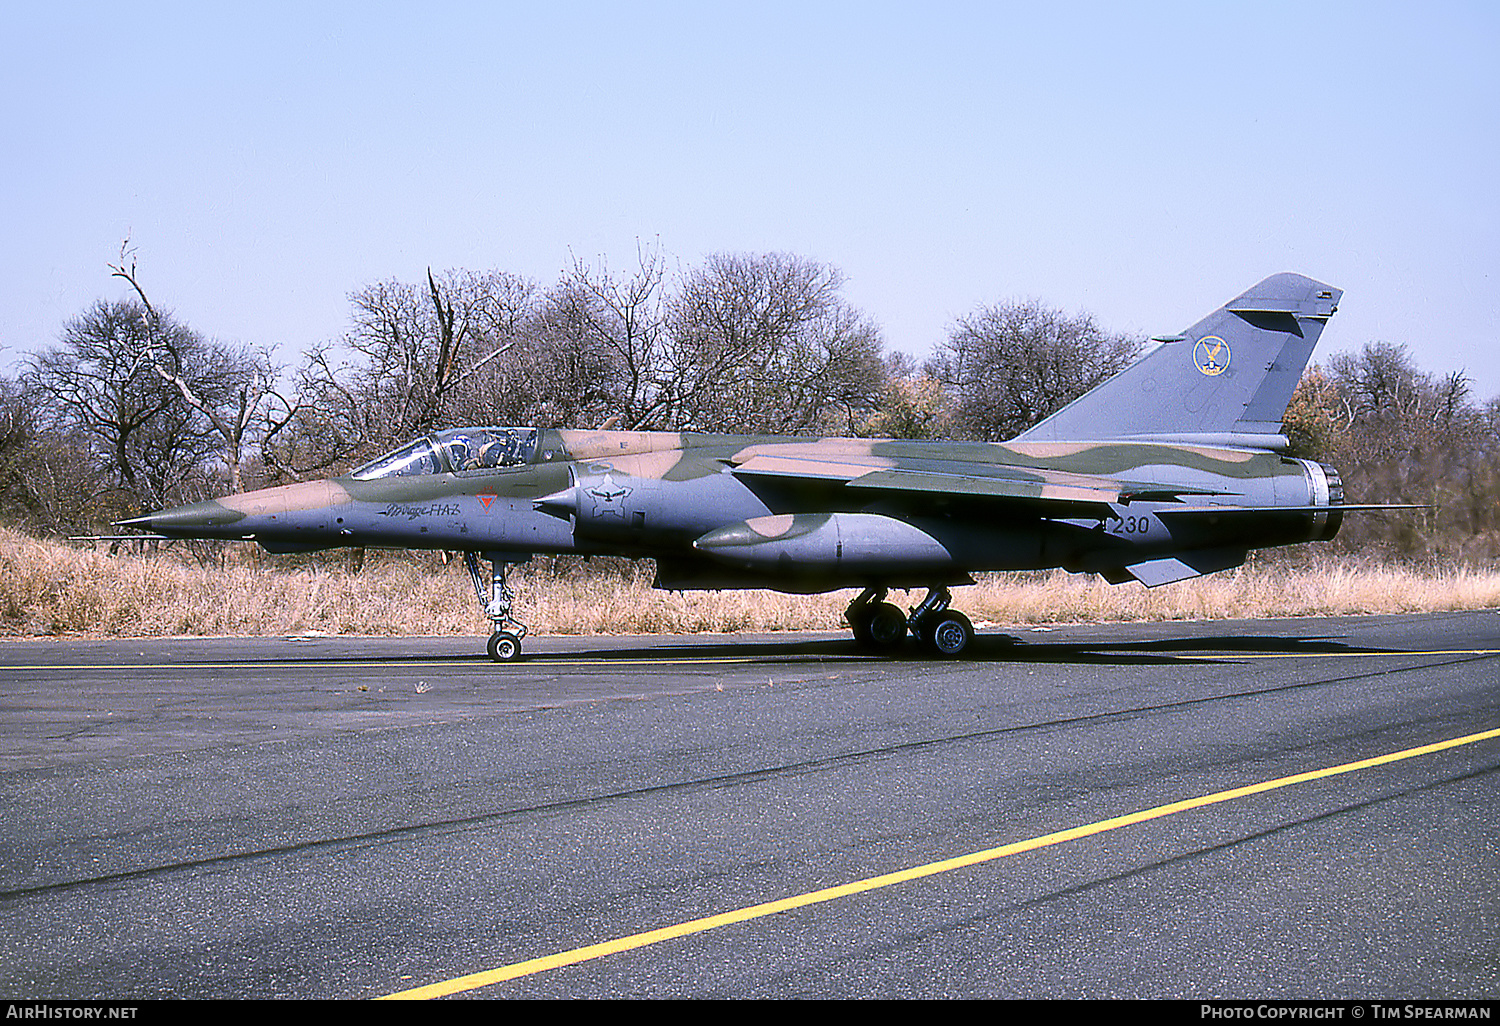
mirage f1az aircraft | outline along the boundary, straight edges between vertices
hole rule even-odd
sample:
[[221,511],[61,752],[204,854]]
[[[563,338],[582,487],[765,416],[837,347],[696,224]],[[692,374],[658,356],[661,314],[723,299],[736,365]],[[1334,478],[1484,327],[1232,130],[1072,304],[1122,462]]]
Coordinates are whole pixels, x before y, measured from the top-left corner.
[[[669,590],[761,588],[804,594],[859,587],[846,615],[856,639],[869,650],[893,652],[910,633],[937,656],[958,656],[974,639],[971,621],[952,607],[950,589],[979,571],[1060,568],[1153,587],[1241,565],[1250,549],[1333,538],[1346,511],[1375,508],[1347,506],[1334,468],[1287,456],[1281,420],[1323,327],[1336,310],[1342,291],[1298,275],[1280,274],[1266,279],[1151,351],[1122,372],[1007,443],[976,443],[487,427],[447,430],[420,438],[341,477],[233,495],[124,521],[166,537],[250,540],[275,553],[364,546],[461,550],[493,630],[487,650],[497,662],[518,658],[527,628],[514,619],[506,568],[537,553],[609,554],[656,560],[656,587]],[[908,613],[886,599],[889,589],[926,589],[926,598]]]

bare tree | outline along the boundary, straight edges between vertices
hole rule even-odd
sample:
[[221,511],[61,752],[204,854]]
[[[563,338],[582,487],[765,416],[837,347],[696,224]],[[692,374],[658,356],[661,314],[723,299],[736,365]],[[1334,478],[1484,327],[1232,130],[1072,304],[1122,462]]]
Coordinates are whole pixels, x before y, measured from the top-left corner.
[[441,332],[438,362],[441,372],[436,383],[438,418],[441,422],[494,423],[504,399],[493,390],[493,383],[504,377],[500,372],[517,347],[525,341],[536,305],[536,282],[522,276],[494,270],[485,272],[447,271],[440,281],[428,270],[428,294],[439,317]]
[[74,433],[57,433],[44,428],[37,405],[30,401],[20,381],[0,380],[0,514],[8,524],[36,532],[59,532],[77,528],[99,518],[92,505],[101,494],[110,494],[104,487],[85,439]]
[[953,401],[943,383],[927,371],[917,367],[911,357],[899,351],[886,357],[886,381],[878,406],[859,433],[866,437],[924,440],[948,438],[952,433]]
[[782,255],[712,258],[670,295],[665,261],[658,249],[642,246],[629,274],[576,260],[553,287],[539,295],[533,283],[505,272],[429,274],[425,287],[385,280],[351,294],[354,311],[349,332],[309,353],[299,373],[294,417],[271,432],[266,461],[293,475],[327,470],[374,449],[459,420],[471,423],[504,421],[548,426],[767,431],[855,430],[875,408],[885,380],[878,329],[839,296],[843,276],[830,267]]
[[561,279],[546,295],[528,333],[525,363],[534,396],[535,421],[546,426],[600,427],[605,424],[632,429],[664,426],[661,385],[666,370],[664,332],[664,261],[658,249],[639,247],[637,268],[626,275],[611,270],[603,260],[596,267],[577,259]]
[[957,321],[942,348],[927,368],[950,389],[956,402],[954,431],[962,437],[993,441],[1008,440],[1123,369],[1139,354],[1139,342],[1102,330],[1088,314],[1071,317],[1033,300],[982,307]]
[[120,265],[111,265],[112,275],[129,283],[143,307],[142,322],[143,359],[152,372],[177,391],[183,402],[211,426],[221,443],[221,451],[231,491],[243,492],[242,465],[246,443],[263,413],[268,431],[275,430],[278,406],[288,417],[293,408],[276,389],[277,370],[268,351],[203,339],[195,334],[162,329],[170,322],[155,310],[137,276],[136,265],[127,241],[122,247]]
[[506,272],[447,271],[439,275],[429,270],[425,283],[417,284],[388,280],[363,287],[349,296],[353,307],[351,326],[341,339],[311,349],[297,374],[297,402],[285,404],[289,414],[283,426],[269,432],[263,459],[282,474],[297,477],[347,464],[350,460],[449,423],[455,418],[489,420],[484,405],[486,391],[503,369],[500,359],[514,347],[533,303],[534,283]]
[[1307,369],[1294,391],[1283,419],[1283,432],[1290,442],[1289,454],[1297,457],[1333,461],[1336,453],[1347,452],[1349,443],[1348,438],[1351,425],[1345,414],[1344,404],[1336,384],[1321,367],[1314,365]]
[[[58,434],[79,433],[103,468],[110,487],[123,490],[138,505],[159,505],[183,499],[191,490],[187,482],[200,479],[199,470],[217,448],[200,415],[185,404],[169,378],[176,375],[192,383],[194,390],[220,401],[222,394],[212,353],[193,331],[132,301],[98,302],[64,327],[59,345],[32,356],[23,381],[39,402],[45,428]],[[167,375],[157,372],[165,361]]]
[[831,266],[784,254],[748,255],[718,254],[688,276],[670,304],[670,372],[657,407],[672,426],[699,430],[789,434],[812,432],[852,433],[876,408],[885,379],[879,328],[842,299],[843,274]]
[[1412,502],[1430,505],[1432,513],[1386,519],[1347,519],[1337,541],[1341,547],[1405,557],[1457,554],[1467,539],[1500,531],[1500,508],[1496,490],[1500,475],[1500,447],[1494,431],[1494,403],[1482,408],[1473,402],[1468,379],[1461,371],[1438,377],[1417,369],[1404,345],[1372,341],[1356,352],[1335,355],[1325,369],[1311,368],[1300,384],[1288,413],[1288,430],[1312,426],[1298,452],[1331,463],[1340,469],[1348,493],[1364,501]]

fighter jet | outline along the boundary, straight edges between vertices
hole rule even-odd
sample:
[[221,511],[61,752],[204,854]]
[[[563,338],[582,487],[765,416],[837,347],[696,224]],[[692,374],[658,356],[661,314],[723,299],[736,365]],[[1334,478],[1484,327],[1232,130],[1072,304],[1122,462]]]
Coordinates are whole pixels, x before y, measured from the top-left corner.
[[[656,587],[669,590],[763,588],[799,593],[861,588],[845,614],[857,642],[875,652],[893,653],[911,635],[933,656],[954,658],[970,647],[975,629],[952,604],[951,586],[973,583],[973,572],[1061,568],[1154,587],[1241,565],[1250,549],[1333,538],[1346,512],[1384,507],[1348,506],[1335,468],[1288,456],[1282,422],[1290,397],[1342,292],[1305,277],[1283,273],[1267,278],[1178,335],[1169,336],[1130,367],[1008,442],[994,443],[751,436],[490,426],[447,430],[422,437],[341,477],[238,494],[124,521],[166,537],[252,540],[275,554],[345,546],[462,550],[480,603],[493,626],[487,653],[501,663],[518,658],[528,628],[515,619],[506,568],[539,553],[609,554],[656,560]],[[908,612],[888,600],[890,589],[926,589],[925,599]]]

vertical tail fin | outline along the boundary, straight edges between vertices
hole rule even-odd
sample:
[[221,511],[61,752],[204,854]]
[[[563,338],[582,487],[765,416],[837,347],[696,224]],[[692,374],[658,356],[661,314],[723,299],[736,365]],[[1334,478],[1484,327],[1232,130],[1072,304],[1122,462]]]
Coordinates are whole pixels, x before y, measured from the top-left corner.
[[1342,291],[1299,275],[1286,273],[1267,278],[1179,335],[1168,339],[1128,368],[1021,434],[1017,441],[1139,440],[1270,449],[1287,447],[1280,427],[1288,404],[1324,325],[1336,310]]

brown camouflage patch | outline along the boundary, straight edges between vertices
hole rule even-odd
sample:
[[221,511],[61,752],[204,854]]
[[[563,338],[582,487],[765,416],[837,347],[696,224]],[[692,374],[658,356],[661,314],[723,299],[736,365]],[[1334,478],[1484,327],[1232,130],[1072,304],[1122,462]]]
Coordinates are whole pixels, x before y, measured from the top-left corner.
[[1265,454],[1250,451],[1214,448],[1205,446],[1169,445],[1158,443],[1134,443],[1117,441],[1098,443],[1057,442],[1009,442],[1000,444],[1001,448],[1032,459],[1065,459],[1109,449],[1118,450],[1125,445],[1137,445],[1159,450],[1165,453],[1184,453],[1218,462],[1231,463],[1243,463]]
[[760,443],[749,445],[735,453],[731,458],[731,463],[741,464],[759,456],[778,456],[804,458],[869,458],[874,457],[877,440],[842,438],[828,438],[817,440],[801,440],[773,443]]
[[681,450],[684,442],[680,433],[668,432],[592,431],[561,429],[556,432],[564,449],[564,458],[579,461],[610,459],[620,456]]
[[605,460],[618,472],[644,479],[663,480],[681,461],[684,454],[680,449],[635,454]]
[[878,471],[893,469],[897,465],[896,461],[879,457],[851,458],[844,460],[826,457],[813,457],[761,454],[739,463],[736,469],[753,474],[768,474],[850,481]]
[[333,480],[298,483],[229,496],[217,500],[222,507],[249,515],[267,515],[314,509],[351,502],[350,494]]
[[766,538],[778,538],[790,531],[796,518],[793,514],[779,514],[752,518],[745,523],[759,535]]
[[768,474],[850,481],[874,472],[892,469],[899,465],[895,458],[875,454],[872,440],[830,438],[812,442],[802,441],[774,444],[762,443],[749,446],[734,454],[729,460],[739,469],[749,473]]

